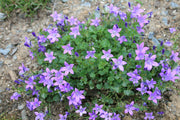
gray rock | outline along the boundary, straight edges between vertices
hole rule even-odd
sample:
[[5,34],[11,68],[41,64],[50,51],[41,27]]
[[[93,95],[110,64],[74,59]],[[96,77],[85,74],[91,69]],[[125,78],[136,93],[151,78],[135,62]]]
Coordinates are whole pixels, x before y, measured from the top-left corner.
[[166,26],[168,26],[168,19],[165,17],[164,18],[163,16],[162,21]]
[[152,42],[153,42],[155,46],[159,46],[160,44],[158,40],[154,37],[152,38]]
[[173,9],[179,8],[179,5],[177,3],[173,2],[170,3],[170,4]]
[[17,56],[15,54],[13,57],[13,60],[16,60],[17,58]]
[[2,67],[4,63],[3,61],[0,61],[0,67]]
[[18,47],[14,48],[10,54],[10,55],[14,55],[17,51],[18,48],[16,48]]
[[167,10],[163,10],[161,13],[161,15],[166,16],[168,15],[168,11]]
[[83,7],[91,7],[91,3],[90,2],[86,2],[80,5]]
[[154,36],[154,32],[149,32],[149,34],[148,39],[152,39]]
[[28,120],[28,118],[25,110],[24,109],[21,113],[22,120]]
[[7,17],[6,14],[0,12],[0,21],[2,21]]
[[30,33],[34,30],[31,29],[27,29],[27,32]]
[[11,50],[13,46],[14,45],[10,44],[5,48],[7,49],[0,49],[0,53],[4,55],[7,55]]
[[63,3],[68,2],[68,0],[61,0]]
[[18,106],[18,110],[22,110],[23,109],[25,105],[23,104],[19,104]]

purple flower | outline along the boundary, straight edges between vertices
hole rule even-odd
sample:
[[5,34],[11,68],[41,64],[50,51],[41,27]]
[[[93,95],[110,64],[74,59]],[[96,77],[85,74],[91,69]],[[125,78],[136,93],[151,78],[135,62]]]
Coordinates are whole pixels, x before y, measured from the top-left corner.
[[149,89],[154,88],[154,84],[156,84],[156,82],[155,80],[154,82],[152,77],[151,81],[147,80],[146,81],[147,84]]
[[127,20],[127,16],[126,13],[119,11],[119,13],[118,13],[120,17],[124,22],[126,18]]
[[57,14],[57,12],[55,10],[54,13],[50,15],[53,19],[54,21],[54,22],[61,19],[61,14]]
[[25,43],[24,44],[25,46],[30,48],[32,45],[31,41],[26,37],[25,38]]
[[143,41],[140,45],[136,44],[137,48],[136,52],[135,50],[137,56],[136,56],[135,60],[143,60],[144,58],[144,56],[146,52],[149,48],[148,47],[144,47],[144,43]]
[[31,88],[33,91],[33,87],[35,86],[32,86],[36,84],[36,82],[34,82],[34,77],[33,76],[29,78],[27,82],[26,80],[25,82],[27,85],[26,84],[26,89]]
[[74,37],[75,39],[77,35],[80,35],[79,28],[79,26],[75,26],[77,27],[72,27],[70,28],[72,32],[69,33],[69,35],[74,35]]
[[31,56],[31,57],[33,61],[34,57],[33,52],[29,51],[30,54],[28,55]]
[[116,68],[115,66],[117,66],[121,71],[125,71],[124,70],[123,64],[124,65],[128,63],[122,60],[123,58],[122,54],[118,59],[112,58],[113,61],[115,65],[113,67],[113,69],[117,69]]
[[64,63],[65,67],[61,67],[60,71],[61,69],[61,71],[65,71],[65,74],[63,75],[68,75],[69,73],[74,74],[74,72],[72,68],[73,68],[74,64],[69,64],[65,61]]
[[138,16],[137,21],[138,21],[141,28],[143,27],[145,23],[148,23],[148,20],[145,19],[147,19],[147,15],[143,15],[145,16]]
[[172,33],[176,31],[176,29],[174,28],[169,28],[171,34]]
[[34,112],[36,116],[35,119],[36,120],[44,120],[44,118],[46,115],[42,113]]
[[98,112],[101,112],[103,105],[101,105],[95,104],[95,108],[94,106],[93,111],[95,110],[95,113],[98,114]]
[[163,55],[165,53],[165,49],[163,47],[162,52]]
[[60,84],[60,89],[61,91],[66,93],[72,90],[74,88],[72,87],[71,87],[69,83],[65,82],[67,83],[65,83],[61,85]]
[[64,54],[69,53],[71,56],[72,54],[71,50],[75,49],[74,48],[69,46],[71,45],[69,44],[66,45],[61,47],[64,49],[63,55]]
[[141,16],[141,13],[145,11],[142,9],[140,9],[141,5],[139,4],[138,3],[136,7],[135,5],[132,11],[131,9],[131,18],[138,18],[136,17]]
[[161,41],[160,46],[163,46],[163,41]]
[[144,34],[144,29],[141,28],[143,27],[138,27],[137,25],[136,29],[137,27],[137,32],[140,34],[142,31]]
[[80,107],[77,111],[76,109],[76,113],[80,113],[80,116],[83,116],[81,115],[88,113],[85,111],[86,107],[84,109],[81,105]]
[[172,46],[172,43],[169,41],[168,41],[163,44],[169,47]]
[[114,113],[114,115],[111,120],[121,120],[119,116],[119,114]]
[[89,112],[90,117],[89,120],[94,120],[98,117],[97,116],[94,112],[90,113]]
[[179,56],[178,58],[179,53],[178,52],[174,53],[174,51],[171,51],[172,53],[170,57],[170,58],[176,62],[179,60],[180,60]]
[[46,57],[44,60],[45,61],[49,61],[49,63],[51,63],[53,59],[57,58],[53,56],[53,52],[52,51],[49,55],[49,53],[45,53]]
[[153,60],[157,59],[156,58],[156,55],[152,55],[150,58],[148,54],[146,54],[145,57],[145,64],[144,68],[148,68],[146,69],[150,71],[152,68],[152,66],[159,66],[159,64]]
[[48,40],[47,39],[44,35],[40,35],[39,37],[38,35],[38,42],[40,43],[44,43]]
[[119,11],[118,10],[120,9],[115,6],[114,7],[112,3],[109,7],[108,5],[109,11],[109,12],[114,14],[115,18],[117,16]]
[[165,75],[164,72],[161,72],[160,75],[161,76],[163,81],[171,81],[175,82],[176,79],[180,79],[178,78],[180,77],[176,76],[176,70],[172,70],[172,72],[170,68],[169,67],[166,71]]
[[157,104],[157,99],[161,99],[161,95],[158,93],[156,92],[158,91],[154,91],[153,94],[151,91],[147,91],[147,92],[150,96],[149,95],[148,100],[152,100],[153,102]]
[[19,75],[23,75],[26,71],[29,71],[29,68],[26,68],[22,62],[22,66],[19,67],[19,68],[21,71],[20,70]]
[[93,25],[97,27],[98,25],[99,27],[100,18],[99,20],[96,16],[96,19],[92,19],[91,21],[93,22],[89,25]]
[[20,97],[22,96],[18,93],[17,92],[13,93],[13,95],[11,96],[11,100],[15,100],[13,99],[18,100],[19,96]]
[[146,116],[144,118],[145,120],[150,119],[148,120],[154,119],[153,112],[149,113],[145,113]]
[[107,50],[109,51],[102,50],[102,51],[104,54],[105,55],[101,56],[101,59],[105,59],[104,58],[108,61],[110,60],[108,59],[114,56],[111,54],[111,49]]
[[62,36],[58,33],[58,29],[56,28],[51,29],[53,30],[49,29],[48,31],[49,35],[47,37],[50,41],[50,43],[54,43],[55,41],[59,41],[58,37],[59,38]]
[[136,109],[134,106],[134,101],[132,101],[131,104],[128,105],[128,104],[124,107],[126,107],[125,111],[126,115],[128,112],[132,117],[133,113],[133,110],[137,110]]
[[73,15],[69,20],[68,18],[68,22],[70,22],[70,25],[77,25],[78,20],[76,19],[78,18],[74,18]]
[[129,1],[128,4],[129,8],[131,8],[131,3]]
[[156,48],[156,46],[153,46],[153,50],[157,49]]
[[45,52],[46,51],[46,47],[39,44],[38,52]]
[[132,56],[132,54],[130,53],[128,53],[129,58],[133,57]]
[[36,98],[35,98],[33,103],[32,101],[33,107],[33,109],[35,109],[40,106],[41,102],[42,101],[40,101]]
[[87,59],[91,57],[92,58],[96,58],[94,55],[96,51],[95,50],[93,51],[87,51],[87,56],[86,54],[85,59]]
[[141,88],[137,88],[136,90],[140,91],[142,95],[147,92],[147,87],[143,86],[145,85],[141,83]]
[[81,99],[85,99],[85,96],[81,95],[84,93],[84,90],[79,91],[76,87],[75,89],[76,90],[72,92],[71,96],[77,100],[75,101],[80,101]]
[[125,36],[122,36],[118,38],[118,40],[120,43],[121,45],[123,42],[127,42],[127,40]]
[[141,68],[141,65],[136,65],[136,68]]
[[156,113],[162,115],[165,113],[162,111],[158,112]]
[[138,70],[137,69],[133,72],[130,72],[126,74],[130,77],[132,78],[128,78],[130,79],[128,80],[133,82],[133,84],[139,83],[137,82],[141,79],[141,75],[140,77],[137,73],[134,73]]
[[117,25],[115,25],[114,24],[113,29],[108,29],[108,32],[112,34],[111,35],[112,38],[116,36],[119,37],[120,37],[119,31],[120,33],[121,29],[120,27],[119,29]]
[[78,58],[79,56],[78,52],[75,52],[75,54]]
[[64,115],[60,114],[59,115],[60,119],[58,120],[66,120],[67,118],[67,114]]

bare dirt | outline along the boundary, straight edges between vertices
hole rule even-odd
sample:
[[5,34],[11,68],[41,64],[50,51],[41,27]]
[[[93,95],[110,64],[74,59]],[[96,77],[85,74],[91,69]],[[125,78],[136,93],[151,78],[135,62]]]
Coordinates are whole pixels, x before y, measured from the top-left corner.
[[[129,8],[128,7],[127,0],[67,0],[69,1],[64,3],[59,0],[53,0],[52,6],[52,10],[47,10],[39,11],[39,13],[32,18],[24,18],[23,14],[18,11],[11,15],[13,16],[0,23],[0,48],[5,49],[9,44],[11,47],[11,51],[6,55],[0,54],[0,61],[4,62],[0,67],[0,119],[14,120],[21,119],[26,120],[30,120],[34,119],[33,113],[28,110],[25,105],[25,102],[28,98],[24,96],[17,101],[11,101],[10,97],[14,91],[11,86],[14,86],[14,80],[18,79],[18,67],[23,63],[28,67],[35,70],[38,66],[35,60],[31,60],[28,49],[24,45],[25,37],[32,38],[31,32],[38,34],[39,30],[47,27],[48,25],[53,23],[50,15],[53,11],[57,11],[58,13],[62,13],[68,16],[74,16],[81,20],[86,20],[91,12],[95,10],[97,6],[100,6],[100,9],[102,9],[104,5],[109,5],[111,2],[115,5],[120,6],[121,10],[125,10]],[[154,32],[154,36],[158,39],[162,39],[165,41],[170,39],[171,35],[169,31],[169,27],[176,27],[176,29],[180,34],[180,1],[178,0],[143,0],[143,4],[142,8],[147,12],[153,12],[153,14],[149,25],[145,29],[145,40],[148,44],[148,46],[152,46],[153,44],[152,40],[148,39],[149,32]],[[180,90],[180,82],[176,82],[174,86],[177,90],[171,90],[166,92],[160,105],[154,109],[154,113],[158,120],[180,120],[180,93],[177,91]],[[144,118],[144,114],[139,113],[133,119],[140,120]],[[56,114],[60,114],[60,108],[56,107],[53,112]],[[172,2],[176,3],[179,7],[173,8],[171,4]],[[132,117],[127,116],[122,119],[125,120],[132,120]],[[162,115],[158,115],[156,112],[158,111],[162,111],[165,113]],[[133,0],[128,0],[134,3]],[[55,117],[54,119],[59,119]],[[178,48],[177,51],[180,51]],[[179,40],[180,44],[180,38]]]

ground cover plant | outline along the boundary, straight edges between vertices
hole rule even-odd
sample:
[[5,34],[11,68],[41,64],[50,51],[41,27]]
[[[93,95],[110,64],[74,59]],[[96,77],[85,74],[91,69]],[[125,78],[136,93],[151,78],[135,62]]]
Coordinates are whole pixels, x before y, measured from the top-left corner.
[[13,11],[18,9],[22,12],[27,14],[25,15],[29,17],[34,15],[37,11],[38,10],[42,8],[48,8],[48,6],[47,6],[50,1],[51,0],[0,0],[0,11],[5,13],[9,16],[12,11],[13,13]]
[[[179,59],[177,52],[167,50],[165,46],[170,46],[173,44],[169,41],[161,41],[161,44],[157,46],[149,47],[144,43],[142,39],[144,31],[143,27],[148,24],[152,13],[144,13],[144,10],[140,8],[140,3],[133,7],[129,2],[129,9],[127,13],[122,12],[118,7],[112,5],[108,6],[108,11],[99,17],[93,15],[85,21],[80,21],[73,17],[69,17],[59,14],[55,11],[51,16],[55,24],[50,25],[49,27],[42,30],[37,34],[33,32],[34,39],[30,40],[27,37],[24,45],[30,49],[30,56],[38,62],[42,69],[38,71],[32,71],[23,64],[19,67],[20,71],[19,74],[21,78],[15,81],[19,86],[11,98],[16,100],[24,93],[31,96],[32,100],[26,101],[28,109],[34,112],[36,119],[44,119],[51,118],[51,110],[44,111],[44,106],[49,106],[55,102],[62,102],[66,107],[64,112],[59,114],[59,120],[70,119],[92,119],[121,120],[121,112],[133,116],[133,111],[141,112],[145,112],[144,119],[154,119],[153,112],[151,110],[152,106],[157,106],[162,97],[163,92],[172,86],[175,81],[179,79],[180,73],[180,67],[177,63]],[[175,28],[170,28],[170,32],[174,34],[176,32]],[[96,11],[101,11],[98,7]]]

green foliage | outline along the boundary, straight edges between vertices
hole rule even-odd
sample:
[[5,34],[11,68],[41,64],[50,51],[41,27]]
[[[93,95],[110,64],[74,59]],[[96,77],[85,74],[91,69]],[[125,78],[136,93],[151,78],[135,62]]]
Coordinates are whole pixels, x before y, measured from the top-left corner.
[[20,9],[21,12],[26,13],[26,16],[29,17],[34,15],[35,13],[36,15],[37,10],[45,8],[48,8],[48,6],[47,6],[50,1],[51,0],[0,0],[0,11],[7,14],[9,16],[11,15],[9,14],[15,10]]

